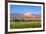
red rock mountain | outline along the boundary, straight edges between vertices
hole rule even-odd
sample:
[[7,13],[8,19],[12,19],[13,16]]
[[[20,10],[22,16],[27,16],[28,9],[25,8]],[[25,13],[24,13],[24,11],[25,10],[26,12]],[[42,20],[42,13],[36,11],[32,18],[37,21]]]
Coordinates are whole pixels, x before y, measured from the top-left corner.
[[26,13],[21,15],[17,14],[12,14],[10,17],[11,20],[15,19],[24,20],[41,20],[41,15],[34,15],[30,13]]

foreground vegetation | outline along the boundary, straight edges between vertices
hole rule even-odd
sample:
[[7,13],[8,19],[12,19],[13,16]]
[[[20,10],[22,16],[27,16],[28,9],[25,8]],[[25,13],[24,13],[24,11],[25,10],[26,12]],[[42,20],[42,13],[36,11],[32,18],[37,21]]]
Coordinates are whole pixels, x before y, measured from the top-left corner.
[[21,22],[23,21],[19,22],[17,21],[13,21],[10,23],[10,27],[11,29],[15,29],[26,28],[37,28],[41,27],[41,22],[39,21],[27,21]]

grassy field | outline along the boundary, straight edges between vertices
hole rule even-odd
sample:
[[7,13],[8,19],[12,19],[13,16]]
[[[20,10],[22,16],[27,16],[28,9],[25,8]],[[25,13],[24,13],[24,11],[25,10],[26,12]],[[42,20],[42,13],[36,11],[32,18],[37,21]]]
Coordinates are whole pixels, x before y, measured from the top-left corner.
[[27,21],[23,22],[16,22],[14,21],[10,23],[10,27],[11,29],[15,29],[26,28],[40,28],[41,26],[41,22],[39,21],[31,21],[25,22]]

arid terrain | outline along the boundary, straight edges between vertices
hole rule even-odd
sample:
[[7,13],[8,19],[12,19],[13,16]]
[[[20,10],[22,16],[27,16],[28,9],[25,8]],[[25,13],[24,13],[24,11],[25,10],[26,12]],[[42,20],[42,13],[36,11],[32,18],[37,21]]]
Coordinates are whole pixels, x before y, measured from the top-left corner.
[[28,13],[24,14],[17,14],[14,13],[10,14],[10,19],[13,20],[13,19],[16,20],[16,19],[21,20],[41,20],[41,15],[40,14],[36,14],[38,15]]
[[28,13],[22,14],[18,14],[12,13],[11,15],[10,13],[10,18],[11,26],[10,24],[11,28],[10,26],[11,29],[17,28],[15,29],[26,28],[37,28],[41,27],[41,15],[40,14],[36,14],[38,15]]

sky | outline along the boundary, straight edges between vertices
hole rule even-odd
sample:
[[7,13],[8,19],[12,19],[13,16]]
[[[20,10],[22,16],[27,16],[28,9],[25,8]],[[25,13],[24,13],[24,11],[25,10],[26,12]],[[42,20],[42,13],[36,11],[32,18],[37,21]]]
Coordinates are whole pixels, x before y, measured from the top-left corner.
[[10,5],[10,13],[16,13],[20,14],[29,13],[36,14],[40,14],[41,12],[41,6],[33,6],[29,5],[31,6],[23,5]]

